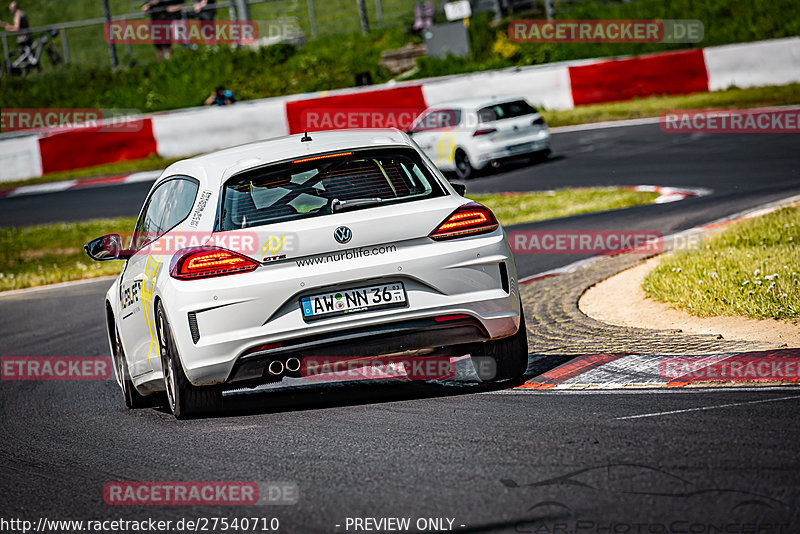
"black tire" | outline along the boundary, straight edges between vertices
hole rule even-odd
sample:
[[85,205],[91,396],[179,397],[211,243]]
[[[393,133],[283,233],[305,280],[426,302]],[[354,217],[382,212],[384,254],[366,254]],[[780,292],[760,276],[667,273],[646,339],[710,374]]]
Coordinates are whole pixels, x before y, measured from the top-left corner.
[[551,154],[552,153],[550,148],[545,149],[538,152],[534,153],[533,157],[534,161],[539,162],[543,162],[548,160]]
[[460,179],[465,180],[469,179],[475,175],[475,171],[470,162],[468,156],[464,150],[458,147],[455,152],[454,158],[456,175]]
[[115,348],[114,361],[117,373],[120,379],[123,395],[126,406],[130,409],[138,409],[150,407],[152,404],[150,399],[140,394],[136,389],[131,379],[123,348],[118,333],[114,327]]
[[[509,380],[518,380],[523,376],[527,368],[528,360],[527,330],[526,328],[524,314],[521,314],[519,330],[514,335],[494,341],[484,342],[479,353],[473,356],[473,363],[482,381],[492,383]],[[484,362],[477,358],[487,358],[494,361],[493,369],[487,369]],[[481,369],[486,370],[481,373]]]
[[213,413],[221,409],[222,405],[222,392],[220,388],[212,386],[195,386],[189,382],[182,367],[173,339],[170,327],[160,302],[158,302],[156,308],[156,327],[162,362],[168,406],[177,419]]

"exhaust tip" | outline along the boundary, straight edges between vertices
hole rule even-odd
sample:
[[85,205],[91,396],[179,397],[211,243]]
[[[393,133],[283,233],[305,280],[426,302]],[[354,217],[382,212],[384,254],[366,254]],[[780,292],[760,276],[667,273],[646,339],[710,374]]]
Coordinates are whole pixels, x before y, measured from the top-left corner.
[[278,360],[274,360],[269,363],[268,367],[268,371],[271,375],[276,376],[282,374],[284,369],[284,366],[282,362]]
[[295,373],[295,372],[299,371],[301,366],[301,362],[299,358],[295,357],[291,357],[286,360],[285,365],[285,369],[289,372]]

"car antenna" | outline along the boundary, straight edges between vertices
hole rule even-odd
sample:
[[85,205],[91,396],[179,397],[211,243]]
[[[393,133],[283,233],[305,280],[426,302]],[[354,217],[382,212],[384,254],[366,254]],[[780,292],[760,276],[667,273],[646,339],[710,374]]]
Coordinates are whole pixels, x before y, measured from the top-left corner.
[[308,134],[308,132],[306,128],[304,135],[301,139],[301,142],[308,142],[312,141],[312,139]]

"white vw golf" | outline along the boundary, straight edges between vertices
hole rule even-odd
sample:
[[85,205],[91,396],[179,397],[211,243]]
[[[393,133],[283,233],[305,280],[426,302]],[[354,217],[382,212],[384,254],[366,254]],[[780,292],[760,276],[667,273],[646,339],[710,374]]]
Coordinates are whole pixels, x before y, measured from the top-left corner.
[[542,115],[523,98],[513,97],[509,98],[479,98],[443,103],[428,109],[419,116],[410,127],[409,133],[415,141],[442,171],[453,171],[460,179],[466,179],[490,165],[495,166],[508,159],[535,156],[546,157],[550,152],[550,133]]
[[411,360],[433,355],[445,358],[469,355],[483,367],[477,374],[486,381],[517,379],[527,366],[527,342],[514,262],[504,233],[490,210],[463,197],[464,190],[449,183],[406,134],[395,130],[355,130],[297,135],[233,148],[175,163],[165,170],[149,191],[127,248],[117,233],[88,242],[85,250],[95,260],[126,260],[105,301],[108,334],[117,380],[130,408],[148,406],[152,395],[163,391],[176,418],[221,408],[223,389],[254,387],[288,377],[302,377],[306,360],[319,356],[347,359],[395,355]]

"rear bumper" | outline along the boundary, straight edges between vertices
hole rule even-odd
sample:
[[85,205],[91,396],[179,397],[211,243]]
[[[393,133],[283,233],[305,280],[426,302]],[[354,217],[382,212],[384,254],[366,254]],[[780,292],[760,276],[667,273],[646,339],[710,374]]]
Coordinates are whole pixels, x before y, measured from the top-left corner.
[[523,156],[537,153],[549,150],[550,146],[550,134],[548,130],[541,130],[538,134],[531,136],[517,138],[502,144],[494,143],[479,144],[477,148],[476,156],[472,159],[474,168],[482,168],[494,161]]
[[[520,310],[515,267],[509,247],[501,229],[490,234],[443,242],[434,242],[427,238],[401,244],[390,254],[299,267],[292,261],[264,267],[249,273],[197,282],[168,281],[163,298],[166,311],[187,378],[195,385],[208,385],[253,379],[264,370],[260,358],[248,354],[255,346],[281,344],[279,351],[259,355],[266,357],[281,353],[287,357],[289,352],[330,356],[372,356],[478,342],[505,337],[516,333],[519,324]],[[391,281],[403,281],[408,299],[408,307],[369,311],[311,322],[303,321],[299,303],[300,296],[332,288],[341,289]],[[445,327],[435,324],[435,316],[466,314],[474,326],[450,324]]]
[[480,322],[470,316],[465,318],[438,322],[434,318],[414,320],[336,332],[331,334],[298,339],[281,347],[244,354],[237,359],[226,383],[248,382],[256,384],[269,380],[267,367],[272,360],[285,360],[290,357],[320,359],[362,358],[366,356],[379,356],[399,354],[450,356],[461,355],[467,352],[471,344],[488,341],[489,335]]

